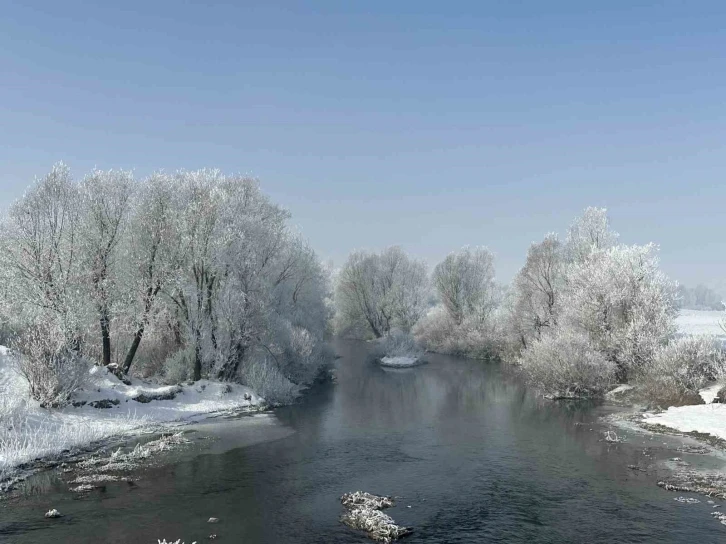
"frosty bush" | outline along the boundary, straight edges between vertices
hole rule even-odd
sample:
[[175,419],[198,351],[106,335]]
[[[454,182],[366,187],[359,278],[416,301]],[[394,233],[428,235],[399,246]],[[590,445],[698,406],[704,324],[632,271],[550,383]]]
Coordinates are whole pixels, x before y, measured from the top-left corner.
[[413,330],[413,334],[422,346],[429,351],[443,353],[454,353],[453,347],[451,340],[456,326],[453,320],[442,304],[431,309],[416,325]]
[[14,360],[18,373],[28,381],[31,397],[40,402],[41,407],[58,407],[66,405],[70,400],[72,395],[88,381],[89,364],[78,352],[70,348],[60,333],[45,325],[39,325],[20,335],[14,343],[14,348],[18,353]]
[[585,336],[569,330],[558,330],[550,334],[542,335],[540,339],[534,341],[522,352],[519,361],[523,373],[532,385],[550,395],[569,397],[583,397],[598,396],[604,393],[609,386],[614,383],[617,368],[615,363],[607,360],[603,354],[593,349]]
[[190,379],[195,355],[193,349],[189,348],[182,348],[168,357],[163,364],[163,373],[164,381],[171,385],[175,385],[181,383]]
[[676,405],[702,403],[697,392],[709,382],[724,375],[726,359],[715,338],[707,336],[686,336],[672,341],[667,345],[656,350],[653,360],[642,368],[637,376],[637,381],[648,399],[666,405]]
[[461,324],[457,324],[451,316],[442,306],[434,308],[418,323],[413,332],[416,338],[426,350],[438,353],[450,354],[480,359],[497,356],[502,347],[501,336],[499,328],[497,311],[493,313],[484,321],[466,318]]
[[242,378],[243,383],[251,388],[269,403],[274,405],[291,403],[297,395],[299,388],[283,375],[277,367],[274,362],[264,357],[259,357],[247,361],[243,369]]
[[380,340],[378,347],[375,351],[382,357],[409,357],[418,358],[422,356],[423,351],[418,345],[414,337],[409,333],[399,330],[393,330],[386,336]]

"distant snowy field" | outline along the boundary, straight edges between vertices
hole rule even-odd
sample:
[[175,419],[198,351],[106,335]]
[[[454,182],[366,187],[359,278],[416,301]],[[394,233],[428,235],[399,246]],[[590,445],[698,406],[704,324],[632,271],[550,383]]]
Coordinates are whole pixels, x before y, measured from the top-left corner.
[[681,310],[676,320],[679,331],[685,334],[696,335],[705,335],[709,334],[726,338],[726,332],[721,328],[720,323],[726,320],[726,312],[720,311]]

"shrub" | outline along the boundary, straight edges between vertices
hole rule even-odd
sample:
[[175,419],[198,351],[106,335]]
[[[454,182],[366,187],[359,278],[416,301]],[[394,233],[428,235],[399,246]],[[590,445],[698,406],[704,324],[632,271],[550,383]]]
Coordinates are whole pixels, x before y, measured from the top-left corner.
[[179,350],[167,357],[163,364],[163,376],[165,383],[172,385],[179,384],[191,378],[195,353],[193,347],[186,347]]
[[283,375],[274,362],[265,357],[254,357],[246,362],[242,371],[242,379],[243,383],[251,388],[268,402],[273,405],[277,405],[288,404],[294,401],[298,393],[299,388]]
[[457,324],[443,308],[439,306],[431,310],[414,328],[415,337],[426,350],[439,353],[450,354],[479,359],[484,359],[498,354],[502,346],[500,336],[497,331],[499,315],[495,312],[485,320],[466,318],[461,324]]
[[399,330],[394,330],[380,340],[377,349],[375,350],[380,357],[407,357],[420,358],[423,354],[423,350],[418,346],[414,337],[409,333]]
[[67,404],[75,392],[84,386],[88,379],[90,365],[79,353],[68,345],[61,333],[49,326],[41,325],[29,329],[14,340],[14,348],[18,353],[14,360],[16,370],[28,382],[31,397],[39,402],[42,408],[61,407]]
[[709,382],[724,375],[726,360],[717,340],[709,336],[685,336],[674,340],[661,348],[657,349],[651,362],[643,366],[636,379],[646,397],[652,401],[668,405],[679,405],[703,402],[697,392]]
[[570,331],[557,330],[551,334],[544,335],[530,344],[521,354],[519,361],[522,371],[527,379],[532,385],[553,396],[572,397],[589,397],[602,395],[614,382],[617,368],[615,363],[606,359],[604,355],[592,349],[586,336]]

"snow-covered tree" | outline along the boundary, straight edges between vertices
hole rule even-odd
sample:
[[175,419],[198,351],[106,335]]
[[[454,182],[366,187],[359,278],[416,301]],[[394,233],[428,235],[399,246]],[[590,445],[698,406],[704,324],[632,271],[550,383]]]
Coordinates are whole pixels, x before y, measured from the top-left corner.
[[473,319],[477,321],[484,321],[496,306],[497,302],[497,291],[494,279],[494,257],[488,249],[483,247],[473,248],[466,247],[461,250],[450,254],[433,269],[433,283],[441,302],[456,325],[461,325],[465,319]]
[[651,360],[656,349],[666,343],[676,331],[675,321],[676,311],[676,285],[659,269],[656,245],[650,244],[643,246],[618,245],[609,249],[594,250],[583,262],[573,264],[567,269],[566,280],[567,287],[564,293],[560,321],[561,326],[575,329],[586,334],[593,346],[618,365],[620,380],[624,380],[630,371],[639,367]]
[[[119,360],[119,372],[128,373],[139,358],[142,371],[164,372],[169,380],[206,377],[228,380],[258,380],[272,396],[278,390],[295,391],[295,384],[310,379],[330,356],[325,341],[330,314],[328,273],[302,238],[287,225],[290,213],[268,200],[255,180],[237,176],[227,176],[216,170],[182,171],[169,175],[160,172],[136,183],[128,171],[94,171],[78,183],[72,181],[68,168],[60,163],[9,210],[0,227],[0,271],[3,281],[0,290],[0,319],[5,330],[10,322],[21,338],[38,339],[52,335],[39,333],[41,325],[52,332],[53,345],[38,351],[36,343],[25,342],[32,368],[26,375],[43,376],[76,362],[85,364],[84,355],[93,355],[104,364]],[[38,366],[38,353],[47,354],[48,364]],[[51,392],[60,381],[47,380]]]
[[610,229],[609,219],[605,208],[588,207],[584,210],[583,215],[577,218],[570,227],[565,245],[565,256],[571,262],[580,262],[586,259],[593,249],[606,250],[616,245],[619,235]]
[[557,307],[564,285],[563,279],[564,267],[562,246],[555,234],[549,233],[541,243],[533,243],[529,249],[524,267],[518,272],[513,281],[512,292],[513,303],[510,317],[512,330],[524,349],[530,340],[540,337],[542,329],[557,326]]
[[162,290],[178,276],[184,255],[180,230],[180,218],[184,215],[183,202],[176,187],[172,176],[162,173],[155,173],[142,183],[131,215],[125,269],[125,281],[129,296],[127,310],[131,324],[132,338],[122,364],[122,373],[128,373],[133,363],[145,332],[158,306]]
[[62,163],[55,164],[50,173],[36,182],[19,201],[13,204],[3,219],[0,234],[0,270],[2,274],[2,291],[0,295],[0,311],[4,321],[14,323],[14,329],[29,323],[53,321],[63,332],[68,342],[78,347],[79,323],[78,301],[80,264],[78,256],[79,204],[78,190],[71,177],[70,169]]
[[116,303],[120,300],[118,269],[121,260],[119,249],[126,233],[131,205],[132,194],[135,188],[133,175],[130,171],[114,170],[104,171],[96,170],[84,178],[80,186],[80,203],[81,207],[79,236],[80,244],[80,255],[86,276],[86,282],[97,312],[102,350],[101,361],[104,366],[110,365],[112,354],[111,325]]
[[356,329],[364,331],[378,338],[387,335],[393,327],[408,331],[423,314],[426,305],[427,291],[427,278],[425,265],[408,257],[400,247],[393,246],[380,253],[357,251],[352,253],[339,273],[336,282],[336,309],[338,313],[338,326],[341,331]]
[[439,303],[437,307],[431,309],[415,328],[414,333],[419,342],[428,350],[479,358],[485,358],[496,355],[501,334],[498,315],[504,292],[501,286],[495,283],[494,259],[492,253],[485,247],[472,248],[466,247],[461,250],[450,254],[434,268],[432,280]]
[[611,380],[625,381],[650,366],[675,335],[676,285],[659,270],[656,245],[617,245],[617,234],[611,231],[605,209],[589,208],[572,224],[565,246],[561,248],[552,234],[542,243],[531,246],[525,267],[515,277],[510,315],[511,331],[523,349],[518,359],[523,371],[531,381],[551,393],[584,394],[600,394]]

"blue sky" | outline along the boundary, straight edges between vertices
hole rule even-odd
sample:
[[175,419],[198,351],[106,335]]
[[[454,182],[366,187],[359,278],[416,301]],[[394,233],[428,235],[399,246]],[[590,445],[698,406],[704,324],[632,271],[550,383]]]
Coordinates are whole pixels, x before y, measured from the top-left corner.
[[606,206],[624,242],[659,242],[664,270],[686,284],[726,280],[726,118],[726,4],[719,2],[375,2],[217,3],[161,2],[85,3],[65,2],[4,4],[0,24],[0,208],[19,196],[34,176],[45,173],[56,160],[67,161],[79,177],[91,168],[134,168],[141,177],[155,169],[214,167],[257,176],[268,194],[291,210],[294,220],[323,258],[340,264],[350,250],[398,244],[432,264],[462,245],[487,245],[497,254],[499,279],[507,282],[522,263],[528,244],[552,230],[563,233],[573,218],[587,205]]

